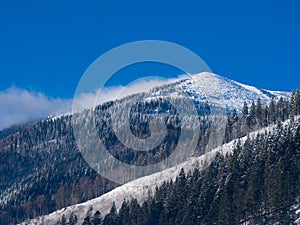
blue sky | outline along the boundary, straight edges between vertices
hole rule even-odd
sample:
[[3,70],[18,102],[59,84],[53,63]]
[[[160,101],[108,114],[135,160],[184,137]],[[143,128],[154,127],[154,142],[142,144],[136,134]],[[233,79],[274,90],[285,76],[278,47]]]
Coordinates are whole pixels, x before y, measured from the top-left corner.
[[[300,2],[296,0],[281,1],[277,0],[271,1],[167,1],[92,1],[0,1],[0,72],[1,76],[0,89],[1,93],[7,93],[13,89],[41,94],[48,98],[54,98],[69,99],[73,97],[77,84],[87,67],[99,56],[112,48],[125,43],[139,40],[154,39],[174,42],[189,48],[201,57],[209,66],[213,72],[241,82],[264,88],[278,90],[290,90],[300,86],[300,55]],[[122,84],[127,82],[126,78],[120,78],[114,80],[115,84]]]

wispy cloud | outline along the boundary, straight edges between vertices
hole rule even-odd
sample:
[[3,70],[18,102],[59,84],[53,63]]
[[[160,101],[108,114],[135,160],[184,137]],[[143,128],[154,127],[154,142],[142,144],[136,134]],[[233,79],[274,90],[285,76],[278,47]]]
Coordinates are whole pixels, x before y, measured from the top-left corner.
[[48,97],[42,93],[37,92],[33,92],[15,87],[12,87],[8,89],[0,92],[0,130],[11,125],[16,124],[30,120],[36,118],[43,116],[50,115],[54,115],[63,113],[70,112],[71,108],[71,100],[67,100],[58,98],[54,98]]
[[[12,87],[0,92],[0,130],[11,125],[21,123],[39,117],[51,115],[59,115],[73,112],[72,111],[72,107],[73,99],[65,99],[49,97],[42,93],[38,92],[29,91],[25,89],[21,89],[16,87]],[[154,78],[137,80],[137,81],[126,86],[115,86],[103,88],[99,95],[99,90],[94,93],[86,93],[79,95],[77,103],[79,104],[77,109],[91,108],[106,101],[118,99],[128,95],[149,90],[154,87],[163,84],[173,82],[184,77],[182,76],[177,78],[165,80]]]
[[90,93],[84,93],[79,96],[76,101],[76,105],[75,107],[76,111],[80,111],[84,109],[96,107],[94,106],[108,101],[119,99],[124,97],[135,93],[146,92],[155,87],[160,85],[174,82],[180,79],[186,78],[188,76],[182,75],[177,78],[167,79],[166,80],[160,79],[154,77],[145,79],[141,79],[134,82],[126,86],[116,86],[106,87],[95,91]]

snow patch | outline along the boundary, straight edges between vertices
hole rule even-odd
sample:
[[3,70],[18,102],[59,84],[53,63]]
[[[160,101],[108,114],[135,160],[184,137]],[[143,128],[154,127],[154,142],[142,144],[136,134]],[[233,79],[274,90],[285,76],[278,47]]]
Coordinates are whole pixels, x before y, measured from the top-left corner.
[[[218,152],[224,156],[231,153],[239,140],[242,145],[248,138],[253,139],[259,134],[272,133],[276,132],[276,124],[251,133],[247,136],[240,139],[236,139],[228,143],[218,147],[198,157],[191,157],[185,162],[176,166],[154,174],[140,178],[120,186],[109,192],[99,197],[80,204],[70,206],[47,215],[43,216],[21,223],[22,225],[45,224],[51,225],[56,223],[64,215],[68,218],[72,213],[78,216],[78,224],[81,224],[88,213],[93,215],[98,209],[104,217],[109,212],[113,202],[115,202],[117,208],[119,210],[124,200],[129,200],[133,198],[137,199],[139,203],[144,202],[150,193],[154,193],[156,187],[161,186],[164,182],[176,179],[182,168],[187,172],[192,170],[197,167],[200,170],[204,169],[205,162],[211,163]],[[292,121],[288,120],[281,125],[285,127],[289,125]],[[296,117],[295,120],[299,119],[300,117]],[[298,218],[299,222],[300,224],[300,218]]]

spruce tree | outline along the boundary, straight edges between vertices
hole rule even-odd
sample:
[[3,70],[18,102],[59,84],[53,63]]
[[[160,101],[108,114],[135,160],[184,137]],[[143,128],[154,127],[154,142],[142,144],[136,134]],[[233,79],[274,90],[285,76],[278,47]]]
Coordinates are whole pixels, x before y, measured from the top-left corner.
[[248,110],[248,106],[246,101],[245,100],[243,105],[242,112],[242,116],[243,120],[246,120],[248,116],[248,112],[249,114]]
[[92,225],[91,221],[90,220],[90,216],[89,215],[85,217],[82,225]]
[[300,113],[300,89],[296,89],[298,90],[296,91],[293,105],[293,114],[295,115],[299,115]]
[[101,225],[102,222],[101,213],[97,210],[94,215],[92,220],[92,224],[95,225]]
[[293,89],[292,91],[290,99],[290,103],[289,110],[290,117],[293,117],[295,115],[294,112],[295,97],[295,92]]
[[262,126],[263,124],[263,114],[262,103],[260,98],[258,98],[256,106],[256,112],[255,112],[257,120],[259,125]]
[[269,105],[269,113],[270,119],[269,123],[273,124],[276,123],[277,118],[276,107],[275,101],[274,97],[272,97]]
[[72,213],[71,214],[69,218],[69,225],[75,225],[77,222],[77,216]]
[[253,127],[256,125],[257,120],[256,122],[256,106],[254,102],[255,101],[253,101],[250,108],[249,117],[249,123],[250,127],[254,128]]
[[249,124],[249,111],[248,106],[246,101],[245,100],[243,105],[242,112],[242,124],[241,122],[242,128],[241,126],[242,135],[243,135],[248,132]]

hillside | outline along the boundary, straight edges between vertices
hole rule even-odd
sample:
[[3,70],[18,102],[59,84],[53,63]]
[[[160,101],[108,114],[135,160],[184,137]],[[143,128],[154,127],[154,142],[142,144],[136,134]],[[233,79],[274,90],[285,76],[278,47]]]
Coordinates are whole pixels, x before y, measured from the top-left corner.
[[[92,121],[88,115],[94,115],[98,124],[98,133],[110,151],[126,163],[144,164],[157,162],[166,154],[170,154],[180,132],[180,121],[171,105],[166,99],[170,98],[182,101],[178,93],[185,92],[194,104],[198,114],[198,118],[201,123],[201,130],[199,127],[199,141],[194,155],[202,155],[208,142],[207,135],[210,129],[209,115],[214,104],[225,108],[226,112],[223,116],[226,121],[226,129],[225,138],[219,140],[227,142],[234,138],[243,136],[249,132],[274,123],[277,119],[282,121],[293,115],[297,114],[298,110],[287,111],[281,109],[291,107],[283,93],[266,91],[237,83],[213,74],[203,73],[174,83],[156,87],[148,93],[141,93],[111,102],[104,103],[93,110],[89,110],[82,113],[83,121],[88,125]],[[100,176],[86,163],[79,150],[73,134],[72,115],[43,119],[27,125],[4,130],[0,137],[0,158],[1,162],[0,171],[0,224],[15,224],[26,219],[48,214],[56,210],[72,205],[84,202],[102,195],[113,189],[119,185]],[[132,109],[132,126],[136,128],[135,134],[141,137],[146,136],[148,131],[147,122],[154,116],[166,121],[170,132],[168,137],[160,148],[146,154],[132,154],[128,149],[121,146],[113,136],[114,134],[109,126],[102,121],[107,122],[107,117],[102,117],[115,108],[126,104],[134,96],[141,99]],[[259,118],[251,115],[251,107],[249,107],[249,116],[244,120],[243,116],[244,100],[250,103],[258,101],[259,98],[265,108]],[[218,87],[206,89],[208,84]],[[122,126],[124,121],[120,120],[118,126]],[[234,114],[234,108],[238,111],[238,115]],[[189,123],[193,129],[193,123]]]
[[[96,211],[99,211],[104,218],[109,213],[111,208],[114,203],[117,210],[120,210],[124,201],[130,201],[135,198],[141,206],[149,197],[150,192],[155,195],[155,191],[164,184],[171,181],[175,182],[182,170],[183,170],[187,173],[193,172],[195,168],[200,172],[207,168],[203,166],[203,161],[210,163],[215,161],[217,157],[227,158],[228,156],[233,154],[233,151],[246,145],[258,138],[261,139],[277,139],[280,135],[284,139],[283,132],[293,132],[292,136],[294,136],[298,141],[300,137],[300,117],[295,121],[288,120],[283,123],[281,128],[276,127],[276,125],[267,127],[251,133],[243,138],[236,139],[213,150],[199,157],[194,157],[183,163],[177,166],[149,176],[143,177],[123,185],[97,198],[88,201],[84,203],[68,207],[46,216],[22,223],[23,224],[56,224],[63,216],[69,219],[71,215],[77,215],[78,224],[82,223],[87,215],[94,215]],[[300,166],[300,162],[298,156],[300,152],[297,150],[295,159],[299,161],[293,163],[296,165]],[[300,179],[300,167],[296,171],[292,171],[297,174],[298,179]],[[241,151],[237,153],[241,159],[246,153]],[[269,154],[261,152],[258,154]],[[252,157],[263,157],[258,155]],[[293,200],[296,205],[296,198]],[[241,171],[241,173],[245,173],[247,171]],[[300,142],[293,144],[300,144]]]

